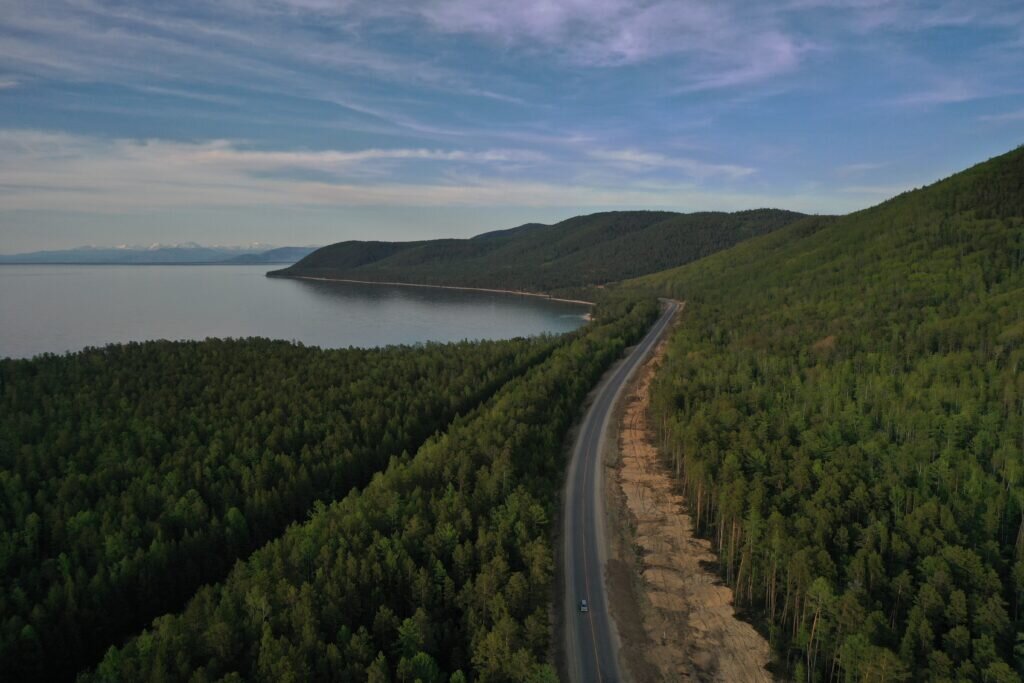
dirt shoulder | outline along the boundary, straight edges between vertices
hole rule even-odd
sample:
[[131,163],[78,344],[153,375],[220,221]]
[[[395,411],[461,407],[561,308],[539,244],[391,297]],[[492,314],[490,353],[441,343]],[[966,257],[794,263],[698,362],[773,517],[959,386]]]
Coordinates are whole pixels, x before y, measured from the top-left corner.
[[708,541],[696,537],[684,499],[674,489],[671,473],[659,462],[649,419],[649,385],[666,349],[663,340],[633,380],[617,411],[618,447],[608,454],[608,467],[605,479],[609,537],[608,584],[610,605],[621,641],[620,661],[626,676],[635,683],[687,680],[714,681],[772,681],[766,668],[771,656],[769,644],[752,626],[734,616],[732,591],[703,565],[717,561]]

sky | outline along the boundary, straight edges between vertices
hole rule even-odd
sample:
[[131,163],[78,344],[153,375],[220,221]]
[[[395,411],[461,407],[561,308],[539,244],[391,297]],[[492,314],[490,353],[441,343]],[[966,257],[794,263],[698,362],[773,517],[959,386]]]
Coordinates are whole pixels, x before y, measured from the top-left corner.
[[1018,0],[716,0],[240,0],[155,2],[96,0],[0,0],[0,253],[94,245],[166,243],[313,245],[349,239],[401,240],[452,237],[609,209],[722,210],[775,207],[814,213],[847,214],[1024,144],[1024,4]]

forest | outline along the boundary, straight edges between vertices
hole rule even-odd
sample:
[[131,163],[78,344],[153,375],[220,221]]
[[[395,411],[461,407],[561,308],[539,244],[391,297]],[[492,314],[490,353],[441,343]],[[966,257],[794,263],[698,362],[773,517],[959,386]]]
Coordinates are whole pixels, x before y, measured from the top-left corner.
[[554,567],[552,531],[567,453],[565,436],[592,385],[628,344],[640,339],[657,313],[653,299],[615,301],[598,310],[597,320],[509,383],[476,410],[456,418],[445,432],[434,435],[415,453],[397,457],[366,486],[332,503],[317,503],[306,522],[295,525],[237,565],[223,582],[201,588],[181,613],[163,616],[121,648],[111,648],[96,669],[81,676],[80,681],[154,680],[361,681],[557,681],[549,656]]
[[440,344],[372,349],[324,350],[264,339],[136,343],[88,349],[79,353],[0,362],[0,567],[6,579],[0,593],[0,669],[9,680],[65,680],[102,657],[105,650],[159,615],[180,609],[202,584],[223,579],[235,562],[282,533],[290,523],[305,521],[316,500],[330,502],[367,483],[393,459],[414,451],[432,434],[488,398],[508,380],[540,362],[569,338],[542,337],[498,342]]
[[940,182],[839,219],[812,217],[694,264],[629,283],[629,287],[685,299],[688,305],[651,392],[664,457],[678,476],[696,524],[718,550],[723,578],[734,588],[737,606],[755,616],[777,650],[782,676],[800,681],[1020,681],[1024,670],[1024,149],[1019,149]]
[[451,239],[398,243],[350,241],[323,247],[288,268],[270,274],[277,277],[302,276],[494,288],[547,293],[562,296],[591,298],[594,287],[682,265],[729,247],[745,239],[770,232],[804,217],[799,213],[770,209],[731,213],[709,212],[686,214],[651,211],[619,211],[580,216],[552,225],[528,224],[512,229],[485,233],[470,239]]

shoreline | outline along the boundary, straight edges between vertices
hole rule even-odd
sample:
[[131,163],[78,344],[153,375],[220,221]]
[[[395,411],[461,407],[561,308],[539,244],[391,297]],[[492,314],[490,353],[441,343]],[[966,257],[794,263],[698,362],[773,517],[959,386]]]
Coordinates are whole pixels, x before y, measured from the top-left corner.
[[504,289],[441,285],[384,281],[372,281],[338,278],[292,275],[287,275],[282,277],[297,279],[361,284],[430,288],[484,292],[506,294],[542,298],[548,300],[590,306],[595,306],[595,302],[574,299],[560,298],[540,293]]

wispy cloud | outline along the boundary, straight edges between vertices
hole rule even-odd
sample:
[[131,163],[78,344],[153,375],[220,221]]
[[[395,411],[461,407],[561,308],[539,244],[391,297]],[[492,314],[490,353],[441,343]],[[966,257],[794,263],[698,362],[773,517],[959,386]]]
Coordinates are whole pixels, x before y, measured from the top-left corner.
[[839,166],[835,169],[835,175],[841,178],[847,178],[859,176],[882,169],[888,166],[888,162],[860,162],[858,163],[852,163]]
[[[770,13],[752,12],[741,3],[694,0],[526,0],[514,3],[492,0],[424,0],[381,3],[360,0],[336,3],[300,0],[254,3],[223,3],[214,12],[204,8],[202,22],[183,12],[164,12],[104,2],[40,4],[11,0],[16,8],[5,21],[12,32],[0,39],[0,56],[18,65],[48,74],[63,73],[82,77],[98,71],[125,76],[131,73],[182,75],[200,59],[222,71],[243,71],[264,80],[281,76],[284,62],[337,71],[348,77],[364,74],[380,79],[525,106],[533,101],[512,89],[517,79],[477,80],[471,71],[440,66],[435,59],[420,59],[368,44],[378,26],[386,34],[403,25],[417,24],[414,30],[466,35],[528,55],[545,53],[574,66],[597,68],[628,66],[670,57],[686,61],[670,72],[676,87],[696,90],[734,86],[765,80],[797,68],[804,52],[802,42],[781,27]],[[208,69],[191,71],[202,78],[211,76]],[[308,30],[314,20],[324,31]]]
[[200,92],[177,87],[168,87],[145,85],[139,85],[134,88],[143,93],[166,97],[184,99],[223,105],[237,106],[244,103],[241,99],[224,95],[205,92]]
[[545,154],[528,150],[493,150],[475,151],[424,149],[370,149],[351,151],[326,150],[310,151],[263,151],[242,149],[227,141],[218,141],[199,145],[186,146],[183,161],[200,165],[227,167],[242,170],[305,169],[341,171],[374,161],[429,161],[483,163],[540,163],[547,159]]
[[[412,149],[341,151],[251,151],[229,141],[189,142],[114,140],[30,131],[0,131],[0,211],[44,209],[114,214],[142,210],[214,207],[389,206],[465,206],[574,207],[580,209],[616,206],[710,209],[752,208],[776,203],[777,199],[754,193],[714,190],[690,183],[659,181],[584,183],[568,174],[562,181],[543,182],[487,172],[491,164],[539,159],[531,153],[504,150],[473,151]],[[367,183],[351,170],[382,160],[423,161],[479,166],[480,172],[435,176],[428,182],[399,182],[391,178]],[[677,165],[689,173],[747,174],[747,169],[726,166],[694,168],[689,162],[649,154],[612,152],[605,161],[653,166]],[[330,179],[282,175],[274,178],[265,172],[299,168],[339,172]],[[787,196],[786,206],[823,211],[823,198]]]
[[[385,3],[367,0],[265,0],[198,5],[186,2],[176,11],[97,0],[57,0],[47,3],[11,0],[0,33],[0,59],[31,75],[160,87],[171,81],[224,85],[240,83],[298,97],[323,99],[402,131],[425,132],[438,125],[405,103],[382,93],[378,83],[398,84],[435,94],[444,93],[534,109],[540,100],[520,70],[502,68],[479,72],[444,58],[445,51],[416,50],[450,34],[469,37],[481,53],[498,47],[512,53],[512,61],[538,56],[560,67],[599,70],[657,62],[663,76],[659,95],[747,88],[767,84],[800,71],[817,55],[840,50],[857,30],[918,31],[936,26],[1022,26],[1024,13],[1006,2],[980,3],[952,0],[938,3],[879,0],[799,0],[756,7],[738,0],[521,0],[395,0]],[[968,75],[957,81],[909,93],[891,102],[905,107],[967,101],[990,94]],[[828,37],[807,30],[800,13],[830,11]],[[212,94],[196,91],[193,99],[211,101]],[[395,41],[395,35],[414,35],[417,39]],[[172,88],[188,98],[186,86]]]
[[[446,32],[476,34],[517,47],[532,46],[561,52],[574,61],[599,66],[633,63],[695,48],[685,37],[702,33],[720,33],[730,25],[720,6],[689,0],[673,2],[661,1],[636,3],[625,0],[567,0],[560,2],[545,0],[524,0],[516,3],[496,2],[488,0],[452,0],[421,3],[418,10],[433,27]],[[664,40],[674,33],[677,40]]]
[[6,79],[0,78],[0,90],[12,89],[18,86],[19,82],[13,79]]
[[935,29],[971,26],[985,26],[1006,27],[1019,26],[1024,19],[1024,13],[1019,4],[1011,0],[992,0],[985,2],[970,0],[855,0],[848,2],[844,0],[824,0],[808,3],[850,11],[854,27],[863,32],[871,32],[885,29],[912,32],[918,32]]
[[[19,71],[43,78],[88,82],[113,82],[123,86],[163,88],[189,98],[188,86],[202,86],[190,98],[210,100],[209,89],[221,86],[261,89],[281,95],[325,101],[391,126],[393,130],[412,129],[420,123],[409,111],[410,107],[379,91],[381,84],[524,106],[528,100],[502,90],[508,83],[492,75],[481,85],[471,71],[444,67],[433,60],[367,44],[345,28],[355,17],[333,25],[321,21],[317,31],[309,27],[317,12],[314,3],[286,8],[280,3],[263,3],[264,13],[255,15],[245,3],[224,3],[215,12],[161,11],[155,7],[143,9],[99,0],[41,3],[13,0],[0,31],[0,59]],[[324,3],[324,14],[331,3]]]
[[547,0],[529,0],[513,3],[484,0],[457,0],[422,3],[419,10],[431,25],[442,31],[472,34],[529,52],[550,51],[577,65],[600,68],[625,66],[671,57],[685,59],[685,63],[667,72],[670,90],[685,91],[715,89],[763,81],[797,68],[805,48],[764,13],[752,12],[742,4],[696,0],[656,0],[645,2],[626,0],[567,0],[556,4]]
[[[755,6],[741,0],[519,0],[393,0],[384,4],[375,0],[265,0],[194,5],[188,2],[174,12],[96,0],[68,0],[45,3],[11,0],[4,19],[8,32],[0,38],[0,56],[26,67],[84,75],[99,68],[120,73],[145,70],[179,73],[194,59],[255,74],[268,64],[296,75],[299,65],[373,77],[523,105],[532,100],[508,89],[517,79],[475,79],[471,71],[443,66],[437,58],[422,59],[371,41],[379,33],[390,38],[403,29],[475,36],[482,47],[496,45],[525,54],[553,55],[586,68],[628,66],[673,56],[684,62],[665,72],[670,87],[694,90],[728,87],[764,81],[799,69],[810,54],[850,35],[884,31],[917,32],[941,27],[1022,27],[1024,10],[1015,2],[855,0],[796,0]],[[797,18],[811,11],[829,11],[829,38],[820,39]]]
[[1020,121],[1024,121],[1024,109],[994,114],[980,115],[977,120],[988,122],[999,123],[1003,123]]
[[667,169],[677,170],[690,177],[700,179],[717,176],[722,176],[734,179],[745,177],[755,173],[755,169],[739,165],[710,163],[684,157],[667,156],[659,153],[645,152],[632,149],[622,150],[598,150],[588,153],[591,158],[610,163],[630,170]]
[[704,71],[698,70],[687,78],[677,91],[682,92],[692,92],[725,88],[765,82],[775,77],[794,71],[799,67],[804,54],[813,49],[808,45],[800,45],[794,39],[781,33],[770,32],[753,37],[753,42],[747,44],[748,58],[731,65],[725,64],[721,68]]
[[912,92],[896,98],[890,102],[894,105],[908,107],[923,107],[939,105],[960,103],[994,96],[998,93],[985,86],[960,79],[950,79],[937,82],[928,88]]
[[[239,188],[248,184],[267,190],[264,180],[279,182],[277,193],[287,189],[289,180],[274,177],[300,171],[326,172],[338,182],[361,180],[379,163],[416,163],[484,165],[496,170],[507,164],[518,165],[546,162],[547,156],[536,151],[511,149],[455,150],[416,148],[375,148],[356,150],[272,150],[252,149],[233,141],[219,140],[192,143],[163,140],[110,140],[37,131],[0,130],[0,179],[0,187],[87,188],[92,183],[100,183],[107,187],[145,185],[151,189],[142,195],[150,197],[165,191],[169,186],[197,188],[205,183],[221,188]],[[0,206],[5,197],[0,193]]]

